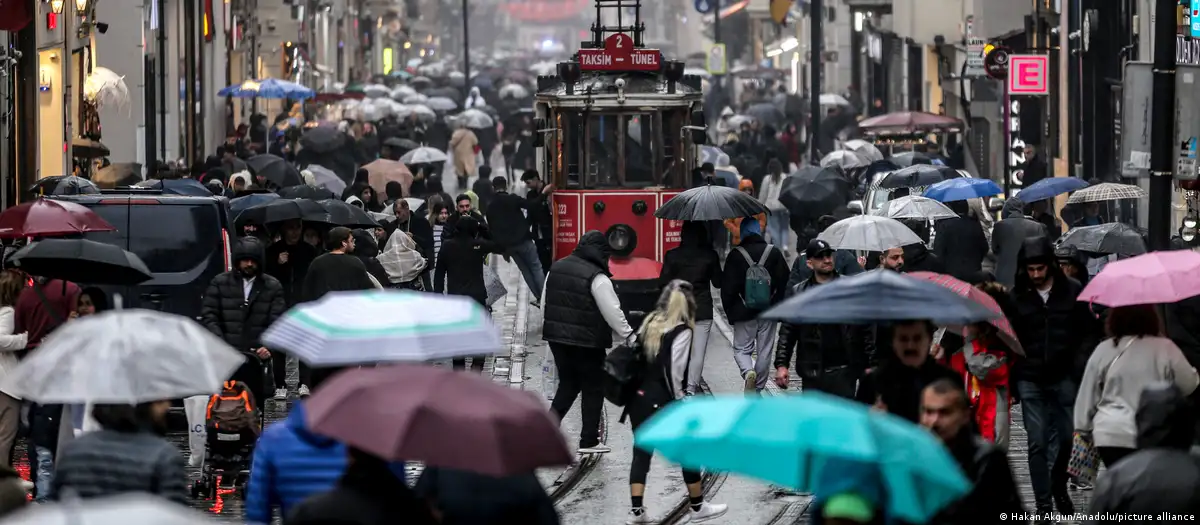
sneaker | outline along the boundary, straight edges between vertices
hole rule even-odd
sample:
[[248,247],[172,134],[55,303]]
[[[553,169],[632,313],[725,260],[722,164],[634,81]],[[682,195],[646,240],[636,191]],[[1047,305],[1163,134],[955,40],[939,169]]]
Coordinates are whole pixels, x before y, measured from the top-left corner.
[[699,523],[714,519],[724,515],[727,511],[729,507],[725,504],[716,504],[708,502],[703,502],[697,511],[693,506],[681,522],[682,523]]
[[757,380],[757,376],[756,371],[750,370],[745,374],[744,379],[744,391],[748,393],[756,392],[757,389],[756,384]]
[[630,510],[629,515],[629,519],[626,521],[627,525],[635,525],[653,523],[654,521],[650,516],[644,507],[638,507],[640,508]]
[[287,398],[288,392],[286,388],[276,388],[274,398],[277,401],[285,401]]
[[1094,485],[1090,483],[1072,479],[1068,481],[1068,486],[1071,490],[1082,491],[1086,491],[1093,490]]
[[308,397],[311,393],[309,387],[306,385],[300,385],[298,392],[298,397]]
[[611,448],[609,446],[602,444],[598,444],[593,446],[580,448],[577,452],[580,454],[599,454],[611,452]]

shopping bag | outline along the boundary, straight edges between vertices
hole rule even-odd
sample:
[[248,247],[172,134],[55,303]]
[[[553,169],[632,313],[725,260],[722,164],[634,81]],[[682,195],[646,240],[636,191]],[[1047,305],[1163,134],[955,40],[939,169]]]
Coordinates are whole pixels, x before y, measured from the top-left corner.
[[1067,468],[1069,474],[1079,481],[1087,483],[1094,483],[1099,467],[1099,458],[1092,435],[1085,433],[1076,432],[1073,437],[1072,446]]
[[553,401],[558,385],[558,377],[556,364],[552,353],[547,349],[542,362],[542,386],[543,394],[548,401]]
[[202,465],[205,457],[207,436],[206,425],[206,415],[207,405],[211,396],[207,395],[190,396],[183,400],[188,427],[188,440],[190,456],[189,462],[193,467]]
[[508,292],[496,270],[489,265],[483,265],[483,276],[487,295],[486,303],[489,308],[503,298]]

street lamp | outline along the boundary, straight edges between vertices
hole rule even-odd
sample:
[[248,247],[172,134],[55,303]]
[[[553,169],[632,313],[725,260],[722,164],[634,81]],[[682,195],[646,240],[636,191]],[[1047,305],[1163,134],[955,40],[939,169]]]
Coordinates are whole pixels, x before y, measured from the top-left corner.
[[57,15],[62,14],[63,9],[64,5],[64,0],[50,0],[50,4],[51,12]]
[[75,5],[76,9],[76,14],[81,17],[88,17],[90,13],[89,9],[92,4],[92,0],[74,0]]

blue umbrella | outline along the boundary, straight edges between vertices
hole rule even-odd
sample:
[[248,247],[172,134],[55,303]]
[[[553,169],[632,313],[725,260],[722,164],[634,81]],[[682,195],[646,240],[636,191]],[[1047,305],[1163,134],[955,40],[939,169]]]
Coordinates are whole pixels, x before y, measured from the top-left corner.
[[1027,187],[1022,189],[1017,193],[1016,198],[1026,203],[1030,203],[1052,198],[1058,195],[1086,188],[1089,186],[1087,182],[1081,179],[1074,177],[1055,177],[1043,179]]
[[258,80],[248,80],[240,84],[226,87],[217,92],[219,96],[240,98],[297,99],[311,98],[315,96],[315,91],[296,83],[272,78]]
[[230,201],[230,211],[235,215],[248,208],[278,199],[279,195],[272,193],[257,193],[235,198]]
[[882,269],[840,278],[830,283],[811,288],[764,312],[760,317],[767,320],[778,320],[796,324],[870,324],[893,321],[928,319],[938,324],[961,326],[996,318],[1001,315],[944,287],[888,270]]
[[942,202],[958,201],[991,196],[1002,194],[1004,190],[989,179],[964,178],[946,179],[933,185],[924,192],[923,196]]

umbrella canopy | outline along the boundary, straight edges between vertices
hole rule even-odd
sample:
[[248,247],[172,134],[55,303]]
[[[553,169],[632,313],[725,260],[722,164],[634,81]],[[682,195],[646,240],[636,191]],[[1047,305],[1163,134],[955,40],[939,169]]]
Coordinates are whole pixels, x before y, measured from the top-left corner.
[[402,101],[405,97],[417,94],[416,90],[410,86],[406,85],[401,85],[396,87],[391,91],[390,96],[394,101]]
[[948,451],[932,433],[897,416],[871,410],[869,406],[818,392],[806,392],[796,395],[765,398],[734,396],[707,397],[668,405],[635,431],[635,446],[654,451],[687,468],[716,470],[743,474],[805,492],[820,493],[845,489],[845,477],[856,467],[875,473],[885,495],[880,502],[887,516],[915,523],[927,523],[932,516],[970,492],[972,485]]
[[404,104],[411,105],[425,104],[429,100],[428,96],[418,93],[406,96],[402,101]]
[[1024,357],[1024,351],[1015,332],[1010,323],[1004,315],[1002,309],[992,296],[967,282],[960,280],[948,275],[930,272],[912,272],[905,275],[913,278],[925,280],[944,287],[963,297],[972,301],[997,314],[998,317],[988,320],[989,324],[996,328],[998,336],[1010,350]]
[[453,117],[454,121],[472,129],[485,129],[495,127],[495,122],[493,118],[483,111],[473,108],[468,109]]
[[241,212],[236,216],[235,223],[239,225],[252,224],[264,225],[294,220],[318,222],[330,222],[330,217],[325,208],[315,202],[309,200],[280,198],[250,207]]
[[1102,225],[1077,227],[1070,230],[1059,240],[1059,245],[1073,247],[1080,251],[1098,254],[1116,254],[1120,256],[1133,256],[1145,254],[1147,250],[1141,231],[1122,223],[1107,223]]
[[430,147],[421,147],[407,153],[399,160],[407,165],[443,162],[449,159],[445,153],[437,149]]
[[42,178],[37,182],[29,187],[29,191],[40,196],[49,195],[76,195],[99,194],[101,190],[91,181],[84,178],[72,175],[59,175]]
[[963,178],[951,178],[935,184],[926,189],[923,196],[942,202],[958,201],[999,195],[1003,193],[1003,189],[989,179]]
[[27,202],[7,209],[0,213],[0,239],[9,239],[27,237],[47,237],[92,232],[115,231],[115,227],[87,207],[71,202],[39,198],[31,202]]
[[322,154],[329,153],[345,146],[347,140],[347,136],[335,127],[321,126],[317,126],[306,131],[301,137],[299,142],[303,148],[311,150],[316,153]]
[[348,204],[341,200],[337,199],[327,199],[316,202],[327,212],[328,219],[322,221],[339,226],[371,228],[379,226],[378,222],[373,219],[365,210]]
[[708,145],[703,145],[698,148],[700,164],[710,163],[717,167],[729,166],[731,161],[729,155],[723,151],[719,147]]
[[383,141],[384,146],[401,149],[405,152],[419,148],[420,144],[412,140],[398,137],[390,137]]
[[1058,195],[1087,188],[1088,184],[1082,179],[1074,177],[1048,177],[1020,190],[1015,197],[1022,202],[1030,203],[1053,198]]
[[295,99],[302,99],[311,98],[316,95],[315,91],[293,82],[271,78],[257,80],[248,80],[240,84],[226,87],[218,91],[218,96],[240,98]]
[[875,251],[881,252],[892,248],[921,243],[921,239],[915,233],[902,223],[894,219],[872,215],[860,215],[837,221],[817,237],[827,242],[836,249]]
[[350,370],[334,376],[305,402],[308,428],[318,434],[329,437],[387,460],[421,461],[430,466],[455,469],[493,476],[527,474],[541,467],[571,464],[574,458],[564,440],[557,421],[550,417],[541,400],[531,393],[498,385],[490,380],[459,372],[416,365],[396,365]]
[[[231,199],[229,203],[231,213],[235,215],[251,207],[266,203],[280,198],[282,196],[272,193],[257,193]],[[285,188],[285,190],[290,190],[294,188]]]
[[910,151],[893,154],[887,160],[900,167],[907,167],[916,164],[921,164],[932,165],[932,159],[927,155],[923,153]]
[[[338,174],[331,170],[320,165],[312,164],[305,169],[311,174],[316,187],[326,190],[336,196],[341,194],[345,191],[347,184]],[[321,199],[329,197],[321,197]]]
[[1078,301],[1086,301],[1112,307],[1146,304],[1174,303],[1200,294],[1200,253],[1187,250],[1155,252],[1109,263],[1090,281],[1078,297]]
[[339,197],[340,193],[335,194],[332,190],[306,185],[284,188],[278,191],[278,196],[284,199],[305,199],[313,201],[317,201]]
[[302,177],[297,169],[290,163],[278,156],[267,154],[260,154],[249,158],[245,161],[249,169],[254,175],[263,177],[268,181],[282,188],[304,184]]
[[944,204],[935,200],[919,196],[910,195],[885,202],[883,206],[874,212],[874,214],[894,219],[914,219],[939,220],[959,217],[957,213]]
[[501,87],[498,92],[498,96],[502,99],[510,98],[511,99],[520,99],[527,98],[530,94],[528,89],[521,85],[516,83],[512,83]]
[[933,185],[944,180],[961,177],[960,173],[948,167],[940,166],[915,164],[887,174],[879,181],[879,187],[887,189],[908,188]]
[[78,137],[71,140],[72,148],[72,157],[80,159],[93,159],[110,156],[111,153],[108,147],[99,141],[82,137]]
[[673,197],[655,211],[655,216],[661,219],[692,221],[720,220],[753,216],[762,213],[769,213],[768,209],[756,199],[735,189],[717,185],[706,185],[685,191]]
[[378,159],[362,167],[368,171],[369,176],[368,180],[371,187],[380,195],[387,195],[386,185],[393,181],[400,183],[403,187],[403,194],[408,195],[413,179],[413,175],[404,163],[386,159]]
[[1111,183],[1101,183],[1075,191],[1068,199],[1066,203],[1070,204],[1143,198],[1147,197],[1147,193],[1139,187],[1134,185]]
[[841,150],[830,153],[820,160],[821,167],[835,167],[847,170],[867,167],[871,163],[866,158],[852,151],[844,150]]
[[820,95],[819,100],[819,104],[823,106],[850,106],[851,104],[846,98],[837,94],[825,93]]
[[44,239],[28,245],[14,253],[8,260],[15,266],[31,275],[79,283],[123,285],[134,285],[153,279],[152,273],[138,256],[117,246],[84,239]]
[[885,160],[881,151],[872,143],[859,139],[853,139],[842,144],[843,149],[855,152],[872,162]]
[[414,77],[410,80],[410,84],[414,87],[420,88],[420,86],[428,86],[433,84],[433,80],[426,76],[421,76]]
[[790,298],[761,314],[760,318],[798,324],[869,324],[894,321],[927,319],[939,324],[961,326],[997,318],[998,314],[941,286],[889,270],[880,269],[849,276],[840,277],[831,282],[807,290]]
[[161,190],[163,194],[170,195],[197,196],[207,197],[214,195],[205,185],[194,179],[169,179],[165,180],[153,179],[147,179],[147,180],[137,183],[135,187],[141,187]]
[[[462,93],[458,88],[452,87],[444,87],[440,88],[434,88],[426,90],[424,94],[431,99],[436,97],[447,98],[453,102],[462,97]],[[456,108],[457,106],[457,102],[455,102]]]
[[212,525],[210,519],[204,514],[163,498],[141,493],[128,493],[120,495],[82,500],[69,500],[58,503],[31,506],[6,516],[4,520],[5,525],[113,525],[136,524],[177,525]]
[[452,111],[458,108],[458,103],[453,100],[453,99],[445,97],[431,97],[423,104],[436,111]]
[[132,404],[210,394],[220,391],[222,384],[245,360],[244,356],[191,318],[158,311],[131,309],[109,311],[71,321],[53,332],[4,379],[4,390],[24,399],[42,403],[103,403]]
[[388,87],[380,84],[369,84],[362,87],[362,91],[368,98],[377,98],[388,97],[392,91]]
[[784,181],[779,199],[792,215],[814,218],[830,214],[847,203],[852,190],[851,184],[834,169],[808,166],[788,176]]
[[859,128],[865,133],[876,135],[910,135],[924,132],[937,131],[958,131],[962,129],[963,125],[962,121],[952,117],[923,112],[915,112],[907,111],[886,114],[865,119],[859,122]]
[[142,171],[142,165],[137,163],[115,163],[98,170],[91,176],[91,181],[98,187],[104,189],[112,189],[123,186],[131,186],[143,180]]
[[778,127],[787,120],[785,115],[777,106],[772,103],[758,103],[748,107],[744,113],[748,116],[757,120],[763,124]]
[[282,349],[313,366],[342,366],[384,362],[420,362],[476,355],[492,355],[503,348],[498,331],[481,305],[466,297],[430,295],[406,291],[332,292],[316,302],[303,303],[287,312],[263,334],[263,342],[270,347]]

